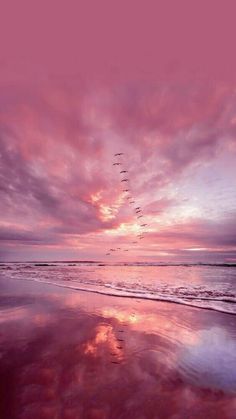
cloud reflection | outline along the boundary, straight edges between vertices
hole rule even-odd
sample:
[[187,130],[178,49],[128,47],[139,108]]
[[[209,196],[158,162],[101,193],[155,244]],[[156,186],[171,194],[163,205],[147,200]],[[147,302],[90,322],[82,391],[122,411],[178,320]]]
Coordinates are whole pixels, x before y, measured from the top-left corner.
[[[46,290],[25,312],[25,318],[5,319],[5,329],[9,331],[5,336],[4,345],[5,349],[0,361],[1,379],[4,384],[2,398],[12,401],[3,406],[5,417],[27,419],[33,416],[45,418],[61,415],[66,418],[86,417],[111,419],[137,417],[149,418],[156,414],[160,417],[187,417],[200,409],[202,417],[214,418],[216,411],[223,417],[229,418],[235,402],[233,395],[235,375],[232,371],[235,349],[235,339],[232,334],[233,326],[229,326],[224,315],[162,303],[129,301],[88,294],[60,290],[49,295]],[[16,300],[18,305],[24,301],[24,295],[21,299]],[[14,333],[20,327],[20,334]]]

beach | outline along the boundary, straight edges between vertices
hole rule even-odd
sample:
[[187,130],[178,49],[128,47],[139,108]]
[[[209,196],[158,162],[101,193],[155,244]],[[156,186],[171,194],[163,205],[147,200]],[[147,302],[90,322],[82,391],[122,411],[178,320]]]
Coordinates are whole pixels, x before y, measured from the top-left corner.
[[114,419],[118,418],[153,419],[211,418],[232,419],[236,417],[236,316],[211,310],[196,308],[168,302],[116,297],[69,289],[49,284],[23,280],[0,278],[0,399],[0,419],[60,419]]

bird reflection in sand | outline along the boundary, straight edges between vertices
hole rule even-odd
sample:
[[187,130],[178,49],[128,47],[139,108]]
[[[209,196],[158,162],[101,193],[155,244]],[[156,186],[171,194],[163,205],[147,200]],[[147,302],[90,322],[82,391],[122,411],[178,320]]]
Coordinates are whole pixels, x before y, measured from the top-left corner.
[[112,357],[112,361],[114,361],[113,358],[117,361],[123,361],[123,352],[120,350],[123,349],[119,344],[123,339],[116,338],[112,325],[101,324],[96,327],[95,332],[95,338],[88,342],[85,346],[84,353],[89,354],[95,356],[104,355],[104,351],[108,351]]

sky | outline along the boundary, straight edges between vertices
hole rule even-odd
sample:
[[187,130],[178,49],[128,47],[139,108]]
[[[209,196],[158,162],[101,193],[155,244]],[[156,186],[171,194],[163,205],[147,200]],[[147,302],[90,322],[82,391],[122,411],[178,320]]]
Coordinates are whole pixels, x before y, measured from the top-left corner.
[[[106,1],[21,1],[1,1],[0,23],[0,261],[48,260],[160,261],[209,262],[236,262],[236,83],[234,1],[159,1],[146,0]],[[123,190],[121,169],[128,171],[129,187],[135,205],[129,203]],[[143,218],[138,219],[133,208],[141,206]],[[144,239],[136,237],[145,230]],[[125,153],[117,159],[113,156],[117,153]],[[140,228],[140,220],[148,226]],[[113,167],[114,161],[122,164]]]

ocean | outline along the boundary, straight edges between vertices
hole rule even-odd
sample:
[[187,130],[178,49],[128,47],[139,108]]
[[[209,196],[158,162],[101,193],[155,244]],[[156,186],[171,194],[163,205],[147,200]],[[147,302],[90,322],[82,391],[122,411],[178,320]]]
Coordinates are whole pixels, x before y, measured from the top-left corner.
[[84,262],[58,262],[0,263],[0,275],[5,278],[11,278],[21,280],[37,281],[71,289],[129,298],[157,300],[193,306],[205,309],[209,309],[232,314],[236,314],[236,266],[224,264],[200,264],[122,263]]

